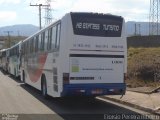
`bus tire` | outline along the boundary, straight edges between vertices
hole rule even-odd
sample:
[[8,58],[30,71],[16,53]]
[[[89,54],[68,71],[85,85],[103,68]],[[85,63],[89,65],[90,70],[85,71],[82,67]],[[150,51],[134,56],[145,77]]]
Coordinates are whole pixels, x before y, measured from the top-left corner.
[[25,84],[25,73],[23,69],[22,78],[22,80]]
[[41,89],[42,95],[46,100],[48,98],[47,91],[47,86],[46,79],[44,75],[42,75],[41,84]]
[[16,77],[16,68],[14,68],[14,77]]

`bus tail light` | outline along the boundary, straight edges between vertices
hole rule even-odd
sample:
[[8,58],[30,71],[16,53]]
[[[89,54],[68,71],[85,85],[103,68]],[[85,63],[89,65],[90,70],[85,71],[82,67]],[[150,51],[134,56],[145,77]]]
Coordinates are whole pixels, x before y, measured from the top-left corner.
[[69,82],[69,73],[63,73],[63,84],[68,84]]

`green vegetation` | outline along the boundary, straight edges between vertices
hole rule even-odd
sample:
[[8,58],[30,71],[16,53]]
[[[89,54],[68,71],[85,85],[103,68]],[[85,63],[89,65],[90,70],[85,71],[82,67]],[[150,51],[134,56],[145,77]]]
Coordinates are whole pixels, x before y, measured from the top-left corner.
[[133,87],[152,86],[156,86],[160,85],[160,52],[160,48],[129,48],[128,51],[128,77],[127,84],[130,84],[132,88]]
[[7,48],[17,43],[21,40],[23,40],[28,37],[22,36],[0,36],[0,41],[4,41],[4,43],[3,48]]

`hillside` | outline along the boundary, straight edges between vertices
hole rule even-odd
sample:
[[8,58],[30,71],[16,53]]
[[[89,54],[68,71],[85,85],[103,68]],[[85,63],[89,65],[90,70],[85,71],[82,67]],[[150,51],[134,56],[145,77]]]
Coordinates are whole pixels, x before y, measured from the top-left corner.
[[[29,36],[33,34],[39,30],[39,28],[40,27],[29,24],[21,24],[17,25],[9,26],[0,27],[0,36],[5,36],[8,34],[3,31],[12,31],[11,34],[13,36]],[[147,22],[139,22],[129,21],[127,22],[126,23],[126,30],[127,36],[133,36],[135,33],[135,25],[136,23],[137,34],[146,35],[150,34],[149,33],[149,23]]]
[[0,27],[0,36],[5,36],[8,34],[4,31],[11,31],[10,34],[12,36],[29,36],[33,34],[39,30],[40,29],[36,26],[29,24],[22,24],[18,25],[8,26]]

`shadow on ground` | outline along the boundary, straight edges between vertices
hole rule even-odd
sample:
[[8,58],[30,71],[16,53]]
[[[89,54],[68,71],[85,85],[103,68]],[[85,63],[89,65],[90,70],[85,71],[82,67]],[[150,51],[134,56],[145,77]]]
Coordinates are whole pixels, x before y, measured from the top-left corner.
[[[11,78],[16,82],[19,83],[20,87],[22,88],[29,93],[35,98],[45,105],[54,112],[57,114],[53,115],[55,114],[35,115],[20,115],[21,120],[33,120],[37,119],[42,120],[54,120],[52,119],[60,120],[64,120],[62,119],[69,120],[100,120],[109,119],[108,117],[112,117],[110,116],[112,115],[115,117],[121,117],[118,119],[122,119],[122,117],[128,116],[128,117],[132,115],[137,116],[141,116],[141,115],[131,110],[106,102],[101,101],[97,99],[91,99],[76,97],[57,98],[48,97],[48,99],[44,99],[42,96],[40,91],[34,88],[29,85],[23,83],[18,79],[11,75],[7,75]],[[148,119],[146,118],[146,120],[150,120]],[[110,118],[110,119],[111,120],[113,119]]]

